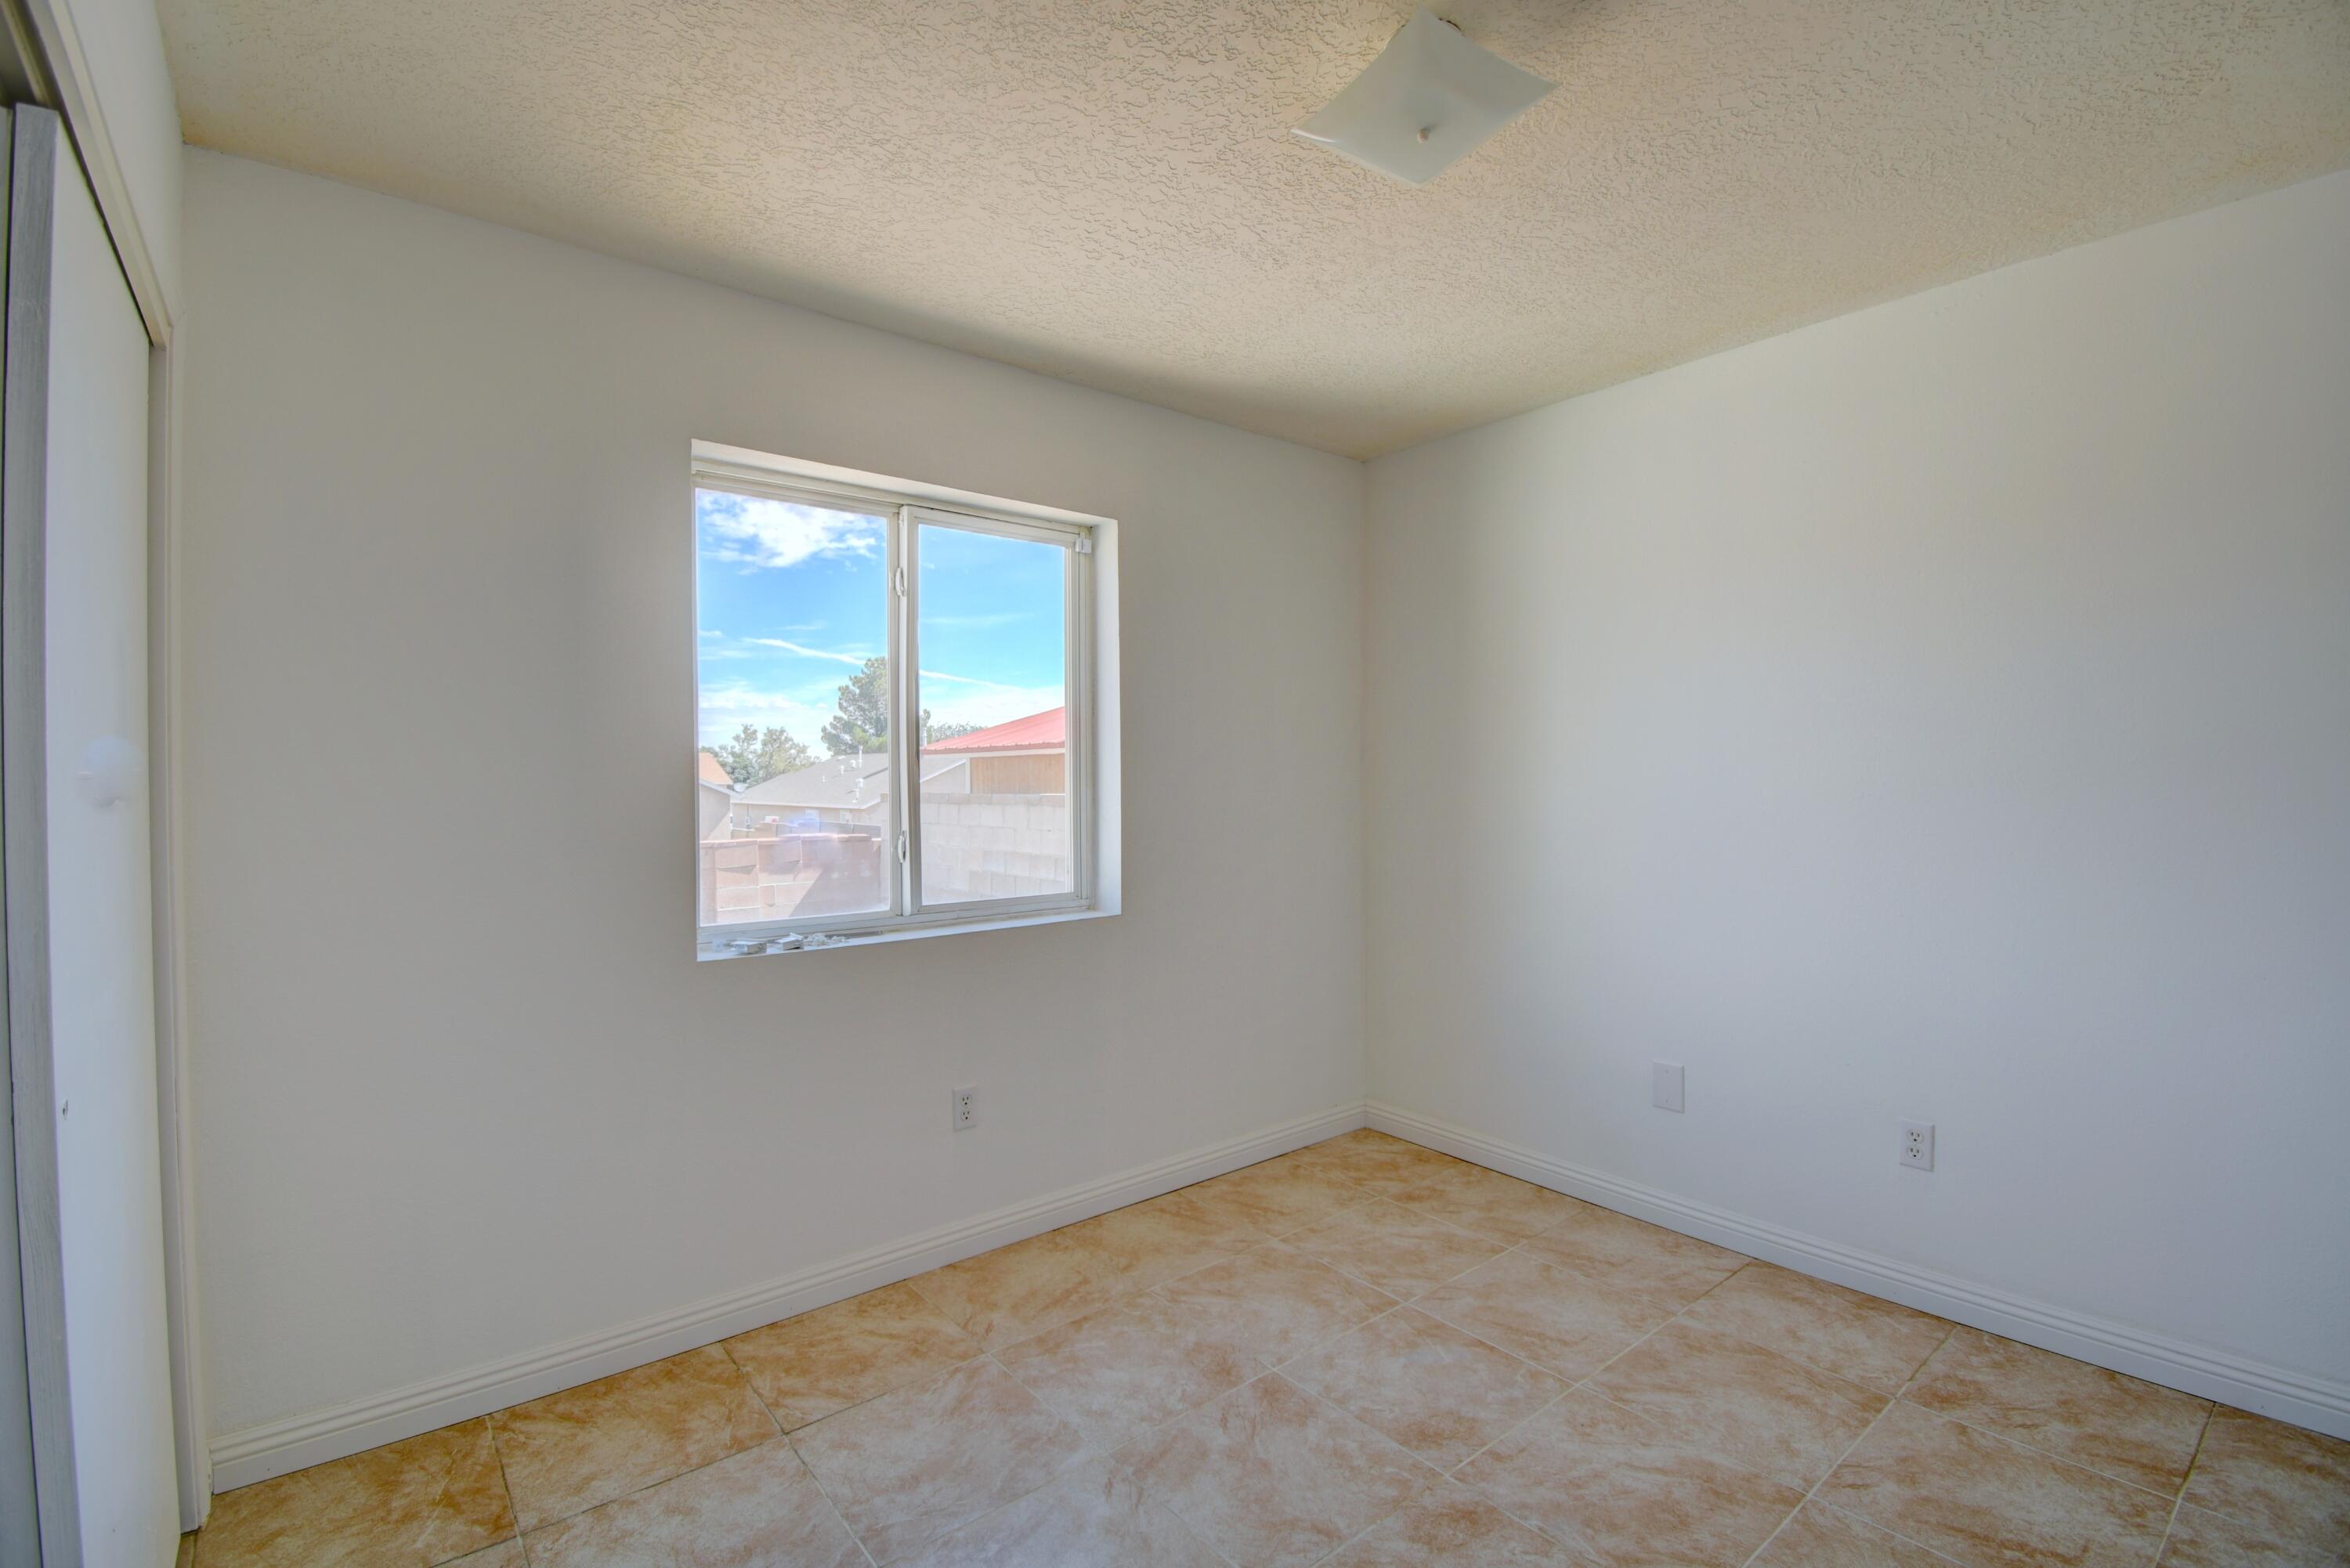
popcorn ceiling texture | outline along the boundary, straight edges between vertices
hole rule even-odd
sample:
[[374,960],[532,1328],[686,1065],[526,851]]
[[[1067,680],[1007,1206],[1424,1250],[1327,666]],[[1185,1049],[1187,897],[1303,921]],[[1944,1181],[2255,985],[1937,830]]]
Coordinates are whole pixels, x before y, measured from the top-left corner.
[[2350,4],[2343,0],[1460,0],[1439,9],[1478,41],[1562,84],[1550,98],[1429,187],[1397,185],[1286,135],[1378,53],[1409,6],[1345,0],[161,0],[187,140],[344,180],[1339,452],[1368,456],[1952,279],[2350,164]]

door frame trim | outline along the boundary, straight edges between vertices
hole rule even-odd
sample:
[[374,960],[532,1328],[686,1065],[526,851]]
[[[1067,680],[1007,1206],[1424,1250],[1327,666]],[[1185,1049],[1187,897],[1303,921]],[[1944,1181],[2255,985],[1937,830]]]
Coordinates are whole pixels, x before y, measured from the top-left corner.
[[24,60],[24,73],[44,105],[58,112],[88,181],[100,216],[153,346],[168,347],[174,327],[170,307],[106,119],[72,12],[67,0],[5,0],[11,34],[18,35],[16,53],[38,57]]
[[60,126],[55,112],[29,105],[12,110],[5,370],[0,375],[0,812],[7,841],[0,881],[0,920],[5,920],[6,1009],[26,1359],[42,1568],[78,1568],[82,1561],[67,1345],[50,988],[46,732],[46,517],[52,253]]

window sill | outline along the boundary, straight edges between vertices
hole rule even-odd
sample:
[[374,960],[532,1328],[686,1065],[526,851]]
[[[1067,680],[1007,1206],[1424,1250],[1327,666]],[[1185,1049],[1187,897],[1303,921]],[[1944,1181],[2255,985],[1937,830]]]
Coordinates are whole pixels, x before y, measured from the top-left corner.
[[923,924],[911,924],[849,933],[815,932],[788,946],[769,945],[794,940],[784,936],[740,939],[761,944],[743,950],[723,945],[733,939],[697,940],[697,962],[723,961],[735,959],[837,950],[973,932],[994,931],[1102,919],[1114,916],[1117,910],[1092,908],[1046,910],[993,918],[970,917]]

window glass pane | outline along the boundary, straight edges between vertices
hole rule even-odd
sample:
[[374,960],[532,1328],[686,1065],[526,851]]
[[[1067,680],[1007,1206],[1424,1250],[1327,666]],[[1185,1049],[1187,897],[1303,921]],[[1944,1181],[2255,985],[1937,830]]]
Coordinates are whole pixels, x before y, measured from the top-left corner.
[[918,683],[925,735],[921,757],[921,901],[927,905],[1068,893],[1075,888],[1066,724],[1066,584],[1069,551],[1058,545],[924,524],[919,527]]
[[699,693],[698,870],[701,924],[706,927],[887,911],[891,906],[896,867],[890,831],[888,524],[883,515],[700,489],[696,492]]

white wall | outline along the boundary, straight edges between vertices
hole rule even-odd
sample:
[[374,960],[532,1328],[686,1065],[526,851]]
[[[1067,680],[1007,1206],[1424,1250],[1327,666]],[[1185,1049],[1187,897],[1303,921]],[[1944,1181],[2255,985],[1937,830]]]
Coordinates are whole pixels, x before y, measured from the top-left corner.
[[[2350,1380],[2342,1113],[2350,1097],[2350,175],[2338,175],[2000,272],[1409,451],[1370,468],[1371,1092],[1410,1111],[1675,1197],[2323,1379]],[[1930,1176],[1896,1168],[1897,1118],[1939,1123],[1939,1166]],[[1687,1063],[1687,1114],[1649,1107],[1650,1059]]]
[[[536,1349],[1345,1101],[1363,1093],[1359,754],[1363,472],[1357,464],[338,185],[210,154],[188,155],[186,252],[190,317],[180,616],[188,1007],[213,1428],[223,1433]],[[687,831],[691,628],[687,460],[695,437],[1116,517],[1122,525],[1124,914],[1087,923],[697,966]],[[546,836],[569,847],[519,865],[511,816],[479,814],[482,777],[543,778]],[[1235,744],[1272,812],[1236,820],[1227,808]],[[946,1091],[975,1082],[989,1096],[981,1129],[950,1132]],[[537,894],[522,919],[508,900],[518,874]]]

